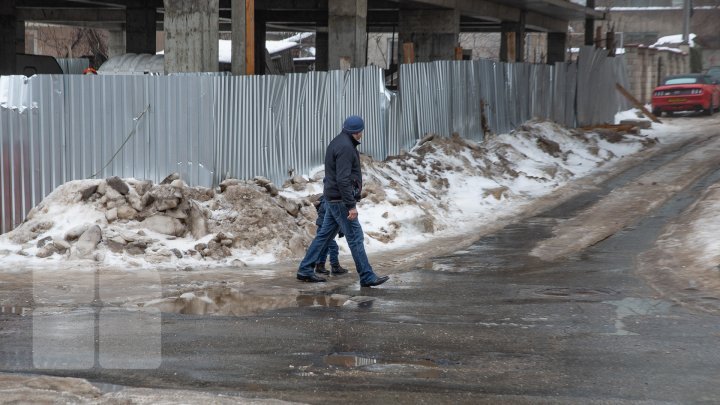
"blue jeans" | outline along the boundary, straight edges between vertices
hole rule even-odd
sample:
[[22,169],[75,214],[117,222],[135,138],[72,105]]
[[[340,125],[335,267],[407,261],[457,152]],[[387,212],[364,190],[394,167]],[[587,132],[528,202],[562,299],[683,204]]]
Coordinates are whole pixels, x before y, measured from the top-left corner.
[[351,221],[347,218],[348,214],[348,208],[341,202],[326,202],[327,206],[322,225],[319,229],[315,238],[309,247],[304,258],[301,262],[298,271],[298,275],[309,276],[314,275],[314,267],[317,262],[321,260],[321,255],[328,247],[338,233],[342,231],[351,251],[355,266],[358,273],[361,283],[369,283],[374,282],[377,278],[368,260],[364,247],[364,235],[358,219]]
[[[329,255],[331,265],[339,265],[339,247],[335,239],[332,239],[324,250],[320,252],[318,263],[325,263]],[[318,228],[318,233],[319,233],[321,228]]]

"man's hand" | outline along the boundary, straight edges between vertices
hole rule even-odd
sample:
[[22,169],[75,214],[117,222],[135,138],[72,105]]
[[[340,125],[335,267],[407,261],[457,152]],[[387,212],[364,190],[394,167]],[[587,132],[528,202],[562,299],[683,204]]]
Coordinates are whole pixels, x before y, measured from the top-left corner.
[[358,216],[358,212],[356,208],[351,208],[348,212],[349,214],[347,218],[351,221],[355,220]]

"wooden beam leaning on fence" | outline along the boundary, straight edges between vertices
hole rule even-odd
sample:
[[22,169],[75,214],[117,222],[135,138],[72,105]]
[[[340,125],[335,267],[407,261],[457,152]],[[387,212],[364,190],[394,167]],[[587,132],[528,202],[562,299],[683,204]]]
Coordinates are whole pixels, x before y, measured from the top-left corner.
[[656,123],[663,123],[660,119],[645,108],[642,103],[630,94],[623,86],[618,83],[616,83],[617,90],[639,109],[649,118]]

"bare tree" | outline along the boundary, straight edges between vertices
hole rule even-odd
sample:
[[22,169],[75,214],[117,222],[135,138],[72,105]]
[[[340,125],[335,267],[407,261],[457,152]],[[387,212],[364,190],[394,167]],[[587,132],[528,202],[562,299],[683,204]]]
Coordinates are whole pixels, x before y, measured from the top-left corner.
[[30,24],[27,29],[34,31],[33,37],[37,43],[37,47],[33,46],[33,52],[58,57],[87,57],[90,61],[90,65],[97,68],[107,59],[108,51],[108,35],[105,31],[92,28],[82,27],[74,27],[40,24]]

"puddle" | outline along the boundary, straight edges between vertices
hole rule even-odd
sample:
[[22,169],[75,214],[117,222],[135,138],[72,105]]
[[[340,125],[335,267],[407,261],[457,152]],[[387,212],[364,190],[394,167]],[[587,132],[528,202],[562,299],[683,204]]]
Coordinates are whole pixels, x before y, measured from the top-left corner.
[[356,368],[361,367],[367,371],[389,374],[409,374],[419,378],[441,378],[444,372],[438,364],[450,364],[453,362],[445,361],[436,362],[429,359],[407,360],[396,360],[380,359],[362,356],[351,353],[335,353],[324,357],[324,365],[342,368]]
[[199,315],[241,316],[258,314],[266,311],[286,308],[309,307],[332,307],[371,308],[376,298],[364,296],[354,296],[325,293],[304,293],[290,290],[267,291],[241,290],[231,287],[216,287],[183,294],[179,296],[165,298],[146,302],[144,306],[157,308],[164,313],[171,313]]
[[109,383],[89,381],[91,385],[92,385],[98,389],[104,394],[109,393],[119,392],[129,388],[125,386]]
[[607,288],[594,288],[572,287],[552,287],[550,288],[545,288],[535,291],[536,294],[549,296],[564,297],[573,297],[578,296],[583,297],[605,295],[618,295],[617,291]]
[[344,367],[348,368],[355,367],[367,366],[368,365],[377,364],[377,359],[361,357],[356,355],[348,354],[332,354],[325,357],[324,361],[327,365],[331,366]]
[[0,315],[7,315],[26,316],[32,313],[32,308],[28,307],[18,306],[12,306],[7,305],[3,306],[0,306]]
[[638,335],[640,334],[627,330],[624,322],[624,318],[632,316],[645,316],[663,314],[667,314],[672,305],[670,302],[650,299],[633,298],[629,297],[621,300],[613,301],[604,301],[602,302],[616,307],[616,317],[614,325],[616,330],[612,333],[608,333],[608,335],[616,335],[625,336]]

